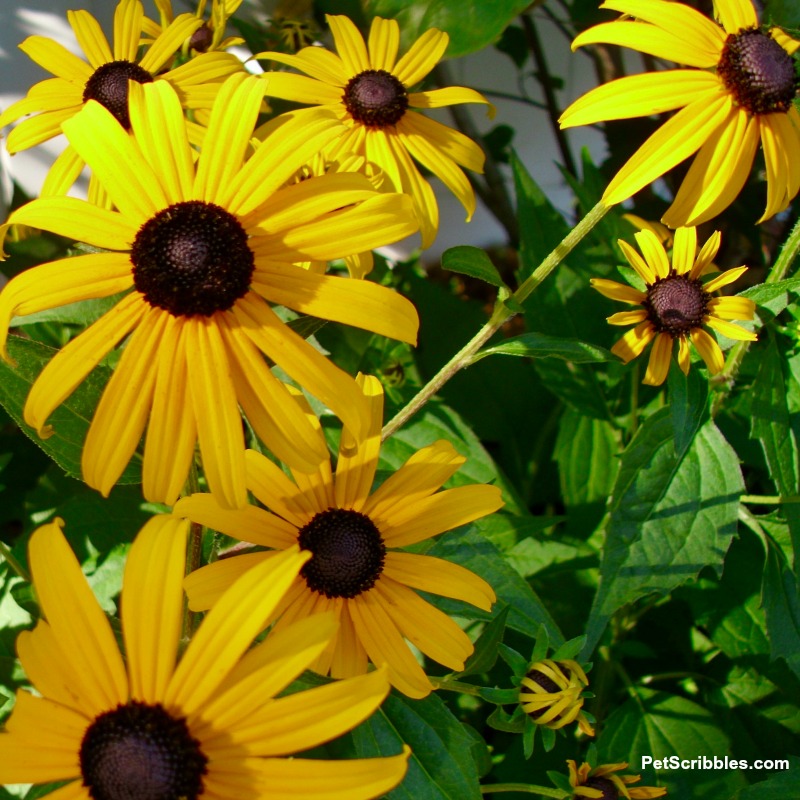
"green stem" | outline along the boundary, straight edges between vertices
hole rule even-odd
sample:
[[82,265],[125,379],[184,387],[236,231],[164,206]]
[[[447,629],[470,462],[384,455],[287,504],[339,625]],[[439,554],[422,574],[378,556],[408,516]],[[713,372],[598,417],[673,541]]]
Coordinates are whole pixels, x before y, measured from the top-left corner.
[[780,505],[785,504],[800,503],[800,495],[778,496],[746,495],[740,496],[740,502],[745,504],[764,505]]
[[769,284],[781,281],[785,278],[789,268],[792,264],[800,251],[800,220],[799,218],[782,248],[781,251],[764,283]]
[[14,573],[30,584],[31,581],[31,576],[22,564],[16,559],[11,550],[5,542],[0,541],[0,557],[6,561]]
[[559,789],[529,784],[515,783],[502,783],[504,784],[485,785],[480,787],[482,794],[492,794],[506,792],[516,792],[534,794],[544,797],[553,798],[557,800],[564,800],[569,796],[565,792]]
[[430,681],[435,689],[445,690],[475,696],[479,696],[479,687],[462,682],[450,680],[446,678],[438,678],[434,676],[428,676]]
[[516,312],[511,310],[508,305],[522,304],[530,295],[566,257],[583,238],[591,231],[610,209],[600,201],[586,215],[524,281],[506,302],[498,302],[490,319],[466,345],[442,367],[439,371],[401,411],[383,427],[382,440],[387,438],[404,424],[432,398],[457,372],[473,363],[475,356],[481,348],[507,320],[514,316]]

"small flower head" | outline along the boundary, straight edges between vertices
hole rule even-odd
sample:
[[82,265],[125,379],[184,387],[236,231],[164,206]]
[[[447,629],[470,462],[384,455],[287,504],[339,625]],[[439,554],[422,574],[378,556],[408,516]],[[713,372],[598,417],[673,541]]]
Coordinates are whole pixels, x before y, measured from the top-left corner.
[[606,764],[592,769],[588,762],[583,762],[579,768],[574,760],[567,760],[570,784],[574,789],[573,800],[580,800],[580,798],[591,798],[595,800],[618,800],[623,797],[629,800],[648,800],[665,796],[668,791],[662,787],[649,787],[643,786],[631,788],[631,784],[638,783],[640,776],[615,774],[629,767],[627,763]]
[[626,363],[640,355],[649,343],[654,342],[643,383],[656,386],[663,383],[668,374],[674,341],[678,344],[678,363],[684,374],[688,373],[690,362],[689,342],[697,349],[712,375],[719,373],[724,365],[723,354],[717,342],[704,328],[710,328],[734,339],[752,341],[757,338],[755,334],[733,323],[729,320],[752,320],[755,309],[754,301],[741,297],[716,297],[712,294],[718,289],[733,282],[747,270],[745,266],[728,270],[705,282],[700,279],[711,265],[720,247],[720,235],[716,231],[697,254],[696,228],[679,228],[676,232],[671,258],[653,231],[644,229],[635,235],[641,254],[623,240],[619,242],[627,260],[646,285],[645,291],[607,279],[591,279],[591,285],[606,297],[641,307],[637,310],[616,313],[607,319],[611,325],[636,325],[613,346],[612,351]]
[[519,698],[522,707],[536,725],[542,725],[555,730],[577,721],[579,727],[588,736],[594,736],[594,730],[581,710],[584,702],[583,691],[588,685],[588,680],[582,667],[575,660],[559,660],[546,659],[533,663],[521,682]]

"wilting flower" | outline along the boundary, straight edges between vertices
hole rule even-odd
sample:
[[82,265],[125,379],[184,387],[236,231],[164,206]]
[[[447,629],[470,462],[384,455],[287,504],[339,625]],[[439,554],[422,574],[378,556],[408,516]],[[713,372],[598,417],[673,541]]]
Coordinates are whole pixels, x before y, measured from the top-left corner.
[[337,627],[332,615],[315,616],[245,652],[309,556],[294,547],[248,573],[224,594],[179,657],[183,611],[183,582],[188,522],[163,514],[152,518],[141,530],[129,552],[122,591],[121,619],[125,658],[121,655],[112,627],[97,602],[61,530],[61,520],[39,528],[31,537],[29,551],[33,580],[43,617],[32,632],[22,632],[17,639],[18,656],[38,695],[20,689],[5,732],[0,734],[0,783],[69,782],[47,796],[53,800],[119,800],[129,798],[220,800],[243,796],[273,800],[310,796],[317,798],[374,798],[395,787],[404,776],[408,752],[394,757],[333,761],[286,757],[329,740],[354,727],[378,707],[389,690],[385,670],[277,698],[325,646]]
[[249,159],[245,158],[263,97],[264,81],[239,73],[226,80],[213,107],[204,146],[196,164],[176,93],[167,82],[131,86],[131,136],[103,106],[92,102],[64,126],[73,148],[89,163],[118,212],[70,197],[39,198],[14,211],[6,224],[30,224],[107,250],[44,264],[15,276],[0,294],[0,351],[7,358],[5,343],[11,318],[80,300],[127,292],[114,307],[52,358],[31,389],[23,412],[27,423],[47,436],[47,418],[116,344],[132,334],[95,412],[82,453],[83,478],[106,495],[135,451],[147,425],[143,466],[143,492],[148,499],[173,504],[185,481],[198,439],[208,485],[228,505],[245,505],[243,410],[257,434],[276,456],[300,469],[315,470],[328,451],[281,381],[272,374],[262,352],[360,434],[366,401],[354,381],[279,319],[268,302],[414,343],[419,320],[412,303],[389,289],[366,281],[316,274],[294,264],[342,257],[398,240],[418,229],[407,197],[376,192],[365,177],[354,173],[326,175],[286,187],[287,180],[339,131],[334,117],[284,124]]
[[751,0],[717,0],[714,4],[721,26],[685,4],[660,0],[608,0],[600,6],[632,17],[591,27],[575,38],[572,49],[597,42],[627,46],[644,53],[683,64],[685,68],[628,76],[597,87],[573,103],[561,116],[562,127],[645,116],[681,109],[642,145],[608,185],[602,199],[611,205],[625,200],[684,160],[697,154],[663,220],[668,226],[696,225],[714,217],[731,204],[747,180],[759,143],[763,146],[767,179],[767,202],[762,221],[786,208],[800,188],[800,117],[793,103],[798,84],[792,55],[800,44],[777,28],[761,28]]
[[[215,95],[214,89],[228,76],[242,70],[241,62],[230,54],[211,53],[173,69],[168,69],[169,64],[182,45],[202,24],[202,20],[188,13],[176,17],[140,55],[140,42],[144,21],[144,12],[141,0],[121,0],[115,9],[113,49],[109,44],[97,20],[86,10],[67,11],[68,20],[86,57],[84,61],[53,40],[40,36],[30,36],[19,48],[38,64],[56,76],[33,85],[26,97],[13,104],[0,115],[0,129],[30,114],[36,115],[19,123],[8,136],[8,151],[14,153],[33,147],[62,133],[62,125],[77,114],[88,100],[95,100],[104,106],[126,130],[131,130],[128,103],[129,80],[143,84],[164,80],[178,90],[184,109],[210,108]],[[71,188],[86,162],[72,146],[68,146],[51,168],[41,194],[61,194]]]
[[560,660],[544,659],[531,665],[521,682],[519,700],[523,709],[535,723],[553,729],[558,729],[577,721],[579,727],[588,736],[594,736],[594,730],[586,717],[581,710],[585,701],[581,693],[588,685],[588,680],[582,667],[573,660]]
[[438,229],[438,207],[432,189],[415,164],[413,158],[439,178],[462,203],[470,219],[475,209],[474,192],[461,167],[483,172],[484,154],[478,145],[463,134],[410,109],[438,108],[459,103],[489,103],[482,95],[472,89],[455,87],[413,92],[412,88],[428,75],[444,54],[450,39],[446,33],[436,29],[427,30],[398,61],[399,34],[397,21],[373,18],[367,45],[356,27],[346,16],[328,15],[327,19],[332,31],[338,55],[319,47],[305,47],[295,55],[276,52],[259,53],[256,58],[267,59],[299,69],[307,75],[296,75],[284,72],[266,72],[267,95],[316,106],[299,112],[309,125],[322,111],[334,111],[346,126],[333,154],[352,153],[361,155],[384,170],[394,189],[411,195],[420,222],[423,248],[432,244]]
[[648,800],[665,796],[668,791],[662,787],[648,787],[644,786],[631,788],[631,784],[641,781],[640,776],[614,774],[629,767],[627,763],[607,764],[593,769],[584,761],[579,768],[574,760],[568,760],[569,780],[574,789],[573,800],[584,798],[591,798],[595,800],[618,800],[623,797],[632,800]]
[[201,610],[214,606],[223,590],[239,575],[297,545],[313,554],[270,620],[277,619],[275,631],[320,611],[332,611],[339,621],[339,634],[311,667],[318,672],[342,678],[366,672],[369,662],[388,665],[390,682],[407,696],[424,697],[433,687],[404,640],[411,642],[427,656],[457,671],[474,649],[470,639],[452,619],[420,597],[415,589],[465,601],[488,611],[496,597],[490,585],[467,569],[439,558],[398,550],[496,511],[502,504],[500,492],[495,486],[471,485],[437,491],[466,460],[444,439],[419,450],[375,490],[371,491],[378,463],[384,393],[376,377],[359,378],[368,401],[368,437],[356,444],[349,430],[344,429],[335,474],[327,461],[313,474],[292,471],[291,479],[269,459],[253,451],[247,451],[247,486],[269,511],[254,505],[243,509],[223,510],[213,495],[196,494],[180,499],[173,512],[235,538],[270,549],[228,556],[193,572],[185,581],[191,609]]
[[753,320],[755,305],[752,300],[742,297],[714,297],[713,292],[733,282],[747,270],[744,266],[722,272],[704,283],[701,278],[711,265],[719,249],[721,238],[719,232],[713,233],[698,254],[696,228],[690,227],[676,229],[671,262],[663,246],[652,231],[646,229],[634,234],[642,255],[623,240],[618,241],[627,260],[646,285],[645,291],[614,281],[598,278],[591,279],[591,285],[605,296],[628,304],[642,306],[639,310],[619,312],[607,318],[612,325],[636,325],[611,348],[626,364],[639,355],[652,340],[653,345],[643,383],[659,386],[667,377],[675,340],[678,345],[677,361],[685,375],[690,367],[690,341],[700,354],[712,375],[719,373],[724,367],[724,358],[720,347],[704,326],[737,340],[754,341],[757,336],[728,320]]

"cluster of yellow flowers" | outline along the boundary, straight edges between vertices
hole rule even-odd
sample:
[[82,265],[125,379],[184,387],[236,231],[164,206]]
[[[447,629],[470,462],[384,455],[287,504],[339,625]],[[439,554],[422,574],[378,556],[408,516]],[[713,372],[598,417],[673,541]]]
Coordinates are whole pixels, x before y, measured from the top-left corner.
[[[310,45],[293,54],[263,51],[254,58],[298,70],[250,74],[228,49],[225,26],[241,0],[213,0],[210,11],[175,15],[169,0],[157,0],[158,20],[149,19],[140,0],[118,1],[112,45],[88,11],[68,15],[85,60],[40,35],[23,41],[22,50],[53,75],[0,115],[12,154],[64,133],[69,144],[51,168],[39,197],[15,210],[0,228],[0,242],[14,225],[41,228],[95,249],[22,272],[0,294],[0,355],[15,317],[86,299],[116,297],[114,307],[60,350],[36,380],[25,403],[24,421],[46,438],[49,416],[122,341],[126,345],[92,419],[82,453],[83,480],[106,496],[141,446],[144,498],[173,508],[149,520],[131,547],[125,570],[121,618],[125,658],[56,520],[30,538],[30,564],[43,618],[17,642],[20,659],[38,695],[21,690],[0,743],[0,782],[68,781],[52,798],[372,798],[401,782],[409,755],[336,762],[285,758],[347,731],[374,712],[391,688],[422,699],[434,688],[406,642],[454,671],[462,669],[474,646],[460,627],[416,592],[431,592],[491,610],[493,587],[460,565],[401,549],[492,513],[503,505],[499,488],[480,484],[441,489],[466,459],[441,440],[419,450],[373,491],[381,444],[383,390],[377,377],[348,375],[280,319],[274,305],[414,344],[419,323],[415,307],[397,292],[367,280],[372,250],[419,232],[423,248],[433,243],[439,225],[436,199],[418,164],[439,178],[472,216],[476,198],[463,170],[482,171],[484,156],[476,142],[414,110],[488,101],[474,90],[457,87],[413,91],[446,53],[448,34],[431,28],[400,57],[397,21],[374,18],[367,41],[346,16],[327,16],[337,52]],[[777,30],[761,31],[749,0],[718,0],[720,25],[682,4],[659,0],[610,0],[601,6],[631,17],[593,27],[574,42],[624,44],[689,68],[636,76],[597,88],[564,111],[564,126],[683,109],[650,138],[607,187],[603,207],[618,204],[680,162],[697,153],[665,221],[676,229],[670,254],[652,228],[636,234],[639,250],[620,242],[644,289],[596,278],[592,284],[606,296],[640,308],[609,317],[611,324],[634,326],[613,349],[627,363],[653,344],[645,382],[659,386],[666,378],[676,341],[678,367],[689,371],[691,341],[714,375],[724,369],[722,350],[704,326],[743,341],[755,335],[730,322],[753,319],[753,301],[712,295],[745,271],[732,269],[704,282],[721,242],[716,233],[699,249],[694,225],[719,213],[741,189],[761,141],[768,171],[767,217],[785,208],[800,188],[800,119],[794,106],[793,41]],[[581,710],[587,677],[576,661],[534,663],[522,684],[519,702],[536,723],[558,729],[576,720],[586,735],[594,732]],[[659,797],[664,790],[627,786],[637,779],[614,774],[626,765],[569,764],[575,797]],[[183,576],[190,525],[202,525],[256,546]],[[342,421],[338,457],[333,465],[319,419],[299,386]],[[275,699],[306,668],[339,680]],[[307,106],[260,123],[270,96]],[[182,631],[184,590],[192,611],[209,611],[196,632]],[[182,494],[198,456],[209,493]],[[91,176],[87,201],[66,195],[86,167]],[[243,416],[271,456],[247,450]],[[347,258],[351,277],[327,273],[327,263]]]

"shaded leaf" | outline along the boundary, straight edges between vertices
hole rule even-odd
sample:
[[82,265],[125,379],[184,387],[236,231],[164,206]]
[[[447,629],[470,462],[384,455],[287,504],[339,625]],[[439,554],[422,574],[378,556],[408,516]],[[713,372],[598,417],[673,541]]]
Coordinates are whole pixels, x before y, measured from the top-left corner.
[[447,249],[442,255],[442,267],[447,270],[472,277],[499,288],[507,288],[495,265],[484,250],[476,247],[463,245]]
[[598,363],[617,360],[615,356],[605,348],[575,339],[558,337],[538,332],[531,332],[506,340],[500,344],[486,348],[476,353],[473,360],[476,361],[487,356],[496,354],[535,358],[556,358],[576,363]]

